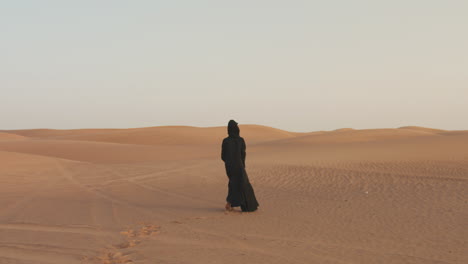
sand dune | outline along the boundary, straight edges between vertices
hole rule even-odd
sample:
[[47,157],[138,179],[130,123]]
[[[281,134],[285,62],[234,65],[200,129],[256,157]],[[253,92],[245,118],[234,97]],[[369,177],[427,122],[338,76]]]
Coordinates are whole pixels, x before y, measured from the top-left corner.
[[24,130],[5,130],[2,132],[7,132],[13,134],[33,138],[44,138],[42,139],[77,135],[89,134],[104,133],[110,133],[114,131],[119,131],[116,129],[76,129],[70,130],[50,129],[28,129]]
[[415,126],[404,126],[406,127],[401,127],[398,129],[403,129],[417,131],[421,132],[434,133],[441,133],[446,131],[447,130],[436,129],[423,127]]
[[11,133],[8,133],[0,132],[0,141],[15,140],[22,140],[26,139],[26,137],[19,135]]
[[[218,144],[226,135],[226,127],[214,127],[204,128],[185,126],[163,126],[161,127],[135,128],[133,129],[87,129],[65,130],[52,130],[48,129],[30,130],[22,130],[8,131],[9,133],[36,138],[46,139],[77,140],[129,144],[152,145],[195,145]],[[300,133],[289,132],[269,127],[256,125],[244,125],[240,126],[244,133],[247,141],[255,142],[268,141],[293,137],[302,134]]]
[[219,149],[215,147],[179,146],[166,146],[168,145],[152,146],[121,144],[101,142],[80,141],[58,140],[50,140],[38,140],[19,142],[0,142],[0,150],[38,155],[50,157],[55,157],[63,159],[88,162],[103,163],[125,163],[154,161],[181,160],[218,156]]
[[311,143],[327,143],[325,144],[334,143],[359,142],[377,141],[406,138],[411,137],[434,136],[439,134],[435,132],[429,132],[430,130],[397,129],[367,129],[363,130],[345,129],[335,130],[335,131],[312,133],[283,140],[281,143],[290,144],[294,143],[298,144]]
[[38,130],[2,131],[0,137],[0,263],[30,264],[45,263],[335,263],[467,263],[468,175],[468,131],[449,131],[415,127],[364,130],[344,129],[306,133],[294,133],[262,126],[247,125],[241,127],[241,134],[247,141],[247,169],[261,206],[256,213],[223,212],[227,180],[220,158],[220,142],[225,135],[226,128],[162,127],[127,129]]

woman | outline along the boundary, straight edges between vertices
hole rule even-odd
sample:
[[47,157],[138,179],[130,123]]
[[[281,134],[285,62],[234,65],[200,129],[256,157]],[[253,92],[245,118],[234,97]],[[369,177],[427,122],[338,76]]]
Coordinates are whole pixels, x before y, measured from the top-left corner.
[[249,181],[248,176],[245,170],[246,146],[244,139],[239,135],[240,131],[238,125],[234,120],[230,120],[228,124],[228,137],[223,140],[221,157],[225,164],[226,172],[229,179],[226,209],[230,211],[234,209],[231,208],[240,206],[243,211],[251,212],[256,210],[259,205],[257,201],[252,187]]

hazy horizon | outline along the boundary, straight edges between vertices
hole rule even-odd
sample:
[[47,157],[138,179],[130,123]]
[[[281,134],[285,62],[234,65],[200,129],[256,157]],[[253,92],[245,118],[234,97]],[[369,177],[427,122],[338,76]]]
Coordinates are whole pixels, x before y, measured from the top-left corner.
[[1,55],[0,66],[0,130],[44,128],[59,129],[97,128],[124,128],[175,125],[183,125],[205,127],[226,125],[230,118],[242,124],[257,124],[298,132],[352,128],[395,128],[405,126],[417,126],[453,130],[466,130],[468,115],[468,35],[463,33],[468,25],[468,1],[405,1],[379,2],[366,0],[350,1],[261,1],[239,2],[201,1],[140,2],[114,1],[110,4],[92,1],[69,2],[57,1],[21,1],[0,3]]
[[[162,125],[158,126],[133,127],[91,127],[69,128],[58,128],[38,127],[32,128],[10,129],[0,129],[0,132],[4,132],[22,130],[39,130],[43,129],[48,130],[76,130],[99,129],[135,129],[157,127],[186,127],[205,128],[209,128],[226,127],[227,125],[202,126],[189,125]],[[366,130],[371,129],[369,130],[390,129],[399,129],[409,127],[416,127],[432,129],[449,130],[449,129],[440,128],[436,127],[432,127],[416,126],[411,125],[396,127],[364,127],[358,128],[346,127],[327,129],[317,130],[301,131],[289,130],[284,128],[264,125],[262,124],[257,124],[250,123],[246,124],[238,124],[242,127],[243,126],[263,126],[286,131],[291,132],[299,132],[299,133],[303,132],[307,133],[308,132],[331,131],[339,130],[343,129]],[[454,129],[451,131],[464,131],[468,129]],[[242,129],[241,134],[242,136]]]

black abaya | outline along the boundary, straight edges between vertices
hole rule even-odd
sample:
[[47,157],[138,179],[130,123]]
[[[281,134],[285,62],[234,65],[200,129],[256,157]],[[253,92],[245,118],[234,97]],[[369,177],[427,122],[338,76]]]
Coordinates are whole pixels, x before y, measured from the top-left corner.
[[252,185],[250,184],[248,176],[245,169],[246,145],[244,139],[239,136],[239,129],[236,122],[230,120],[228,127],[228,132],[229,136],[223,140],[222,147],[222,159],[225,163],[226,173],[229,179],[228,190],[228,195],[226,199],[231,205],[233,207],[240,206],[243,211],[255,211],[259,205],[256,199]]

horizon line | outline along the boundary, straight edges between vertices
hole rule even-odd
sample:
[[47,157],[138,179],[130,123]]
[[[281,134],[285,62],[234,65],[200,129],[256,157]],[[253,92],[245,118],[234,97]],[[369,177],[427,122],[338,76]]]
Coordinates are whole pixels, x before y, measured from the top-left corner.
[[[123,130],[140,129],[153,128],[176,127],[199,128],[221,128],[227,126],[205,126],[183,125],[160,125],[156,126],[130,127],[125,128],[123,127],[96,127],[74,128],[44,128],[46,127],[38,128],[32,128],[10,129],[0,129],[0,132],[16,131],[37,130]],[[247,123],[249,124],[239,124],[239,126],[259,126],[271,128],[280,130],[288,132],[299,133],[321,132],[326,131],[335,131],[348,129],[355,130],[365,130],[388,129],[394,129],[415,128],[434,129],[438,130],[453,131],[464,131],[468,129],[453,129],[455,130],[441,128],[429,127],[413,125],[407,125],[395,127],[384,127],[360,128],[344,127],[328,130],[297,131],[293,131],[271,126],[256,124]]]

